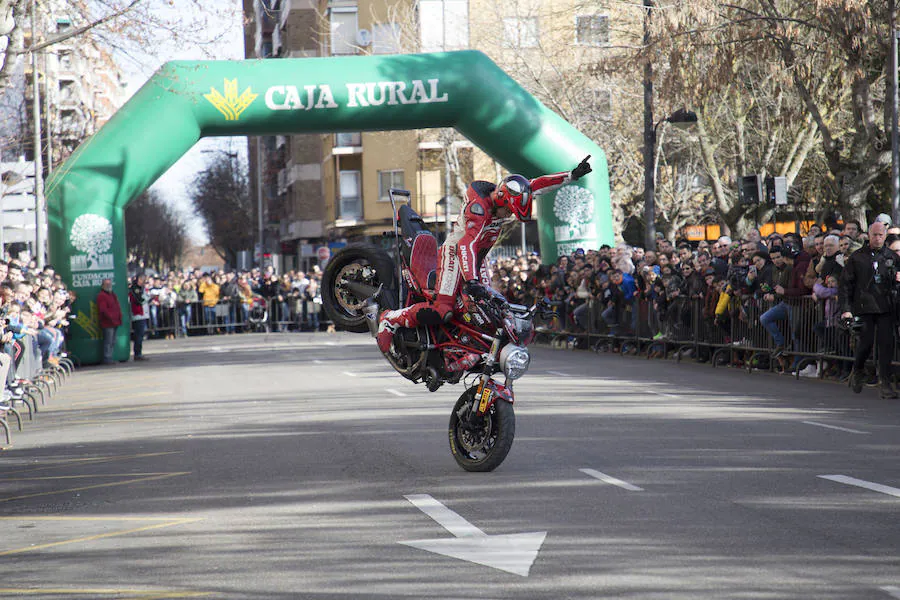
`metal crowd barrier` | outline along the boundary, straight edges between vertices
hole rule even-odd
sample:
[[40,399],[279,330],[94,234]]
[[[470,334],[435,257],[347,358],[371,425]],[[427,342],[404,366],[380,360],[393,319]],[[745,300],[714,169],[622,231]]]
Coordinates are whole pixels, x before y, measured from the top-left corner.
[[[714,366],[731,365],[748,369],[791,370],[797,378],[808,365],[816,365],[816,377],[849,375],[853,354],[852,339],[848,332],[838,326],[839,316],[829,301],[831,316],[826,318],[826,301],[809,296],[788,299],[787,304],[790,317],[776,324],[785,341],[783,353],[774,357],[776,346],[772,336],[759,320],[775,303],[752,297],[735,296],[722,314],[716,315],[714,305],[705,303],[704,298],[675,299],[662,306],[647,300],[638,300],[610,309],[594,298],[579,303],[551,302],[558,317],[550,322],[535,321],[539,338],[551,344],[620,352],[624,354],[644,354],[649,358],[675,357],[678,361],[689,355]],[[894,363],[900,365],[900,348],[895,348]]]
[[167,336],[183,337],[189,335],[206,335],[252,332],[315,331],[329,323],[320,303],[309,300],[296,300],[292,298],[280,303],[276,298],[265,299],[258,296],[253,302],[220,302],[208,308],[201,302],[177,305],[173,307],[151,306],[147,332],[149,338]]

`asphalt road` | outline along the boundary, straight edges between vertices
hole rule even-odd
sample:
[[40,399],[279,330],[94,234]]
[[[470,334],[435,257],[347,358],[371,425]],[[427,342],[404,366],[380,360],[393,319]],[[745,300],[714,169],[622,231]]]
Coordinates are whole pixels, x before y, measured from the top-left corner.
[[0,598],[314,598],[571,599],[594,598],[677,599],[900,599],[900,403],[880,401],[872,388],[857,397],[838,384],[629,357],[534,347],[531,371],[517,385],[517,434],[510,456],[493,474],[462,472],[449,453],[446,426],[461,384],[431,393],[395,375],[366,335],[271,334],[147,342],[145,363],[80,369],[0,458]]

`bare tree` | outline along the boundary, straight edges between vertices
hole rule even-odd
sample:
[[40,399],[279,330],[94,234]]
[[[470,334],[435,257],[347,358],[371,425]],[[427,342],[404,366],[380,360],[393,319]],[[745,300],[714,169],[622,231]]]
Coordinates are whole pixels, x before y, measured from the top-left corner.
[[204,220],[212,248],[228,263],[234,265],[237,261],[237,253],[252,247],[254,239],[253,216],[253,202],[250,197],[248,176],[245,171],[237,168],[236,162],[237,158],[234,154],[219,152],[208,166],[207,170],[200,173],[191,190],[190,195],[197,214]]
[[126,239],[128,254],[148,266],[153,266],[158,272],[177,265],[188,241],[186,225],[168,203],[154,190],[146,190],[127,206],[125,213]]

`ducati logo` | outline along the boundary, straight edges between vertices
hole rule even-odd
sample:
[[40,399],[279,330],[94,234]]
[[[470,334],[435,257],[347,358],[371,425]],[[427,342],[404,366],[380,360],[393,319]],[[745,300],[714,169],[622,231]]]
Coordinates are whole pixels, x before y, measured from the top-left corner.
[[259,95],[252,92],[251,88],[247,87],[239,96],[237,79],[229,80],[225,79],[223,85],[224,91],[224,95],[213,87],[210,93],[203,95],[218,111],[224,115],[227,121],[235,121],[239,119],[240,115]]

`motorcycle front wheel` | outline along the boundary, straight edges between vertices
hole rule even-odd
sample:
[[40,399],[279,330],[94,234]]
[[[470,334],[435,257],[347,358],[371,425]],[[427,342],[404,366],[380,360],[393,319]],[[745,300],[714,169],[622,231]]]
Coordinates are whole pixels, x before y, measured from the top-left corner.
[[512,404],[498,399],[483,417],[477,417],[472,421],[471,416],[477,408],[475,399],[476,385],[464,392],[457,401],[450,416],[449,429],[449,440],[451,452],[456,461],[464,470],[472,472],[488,472],[493,470],[503,462],[511,448],[515,433],[515,416]]

